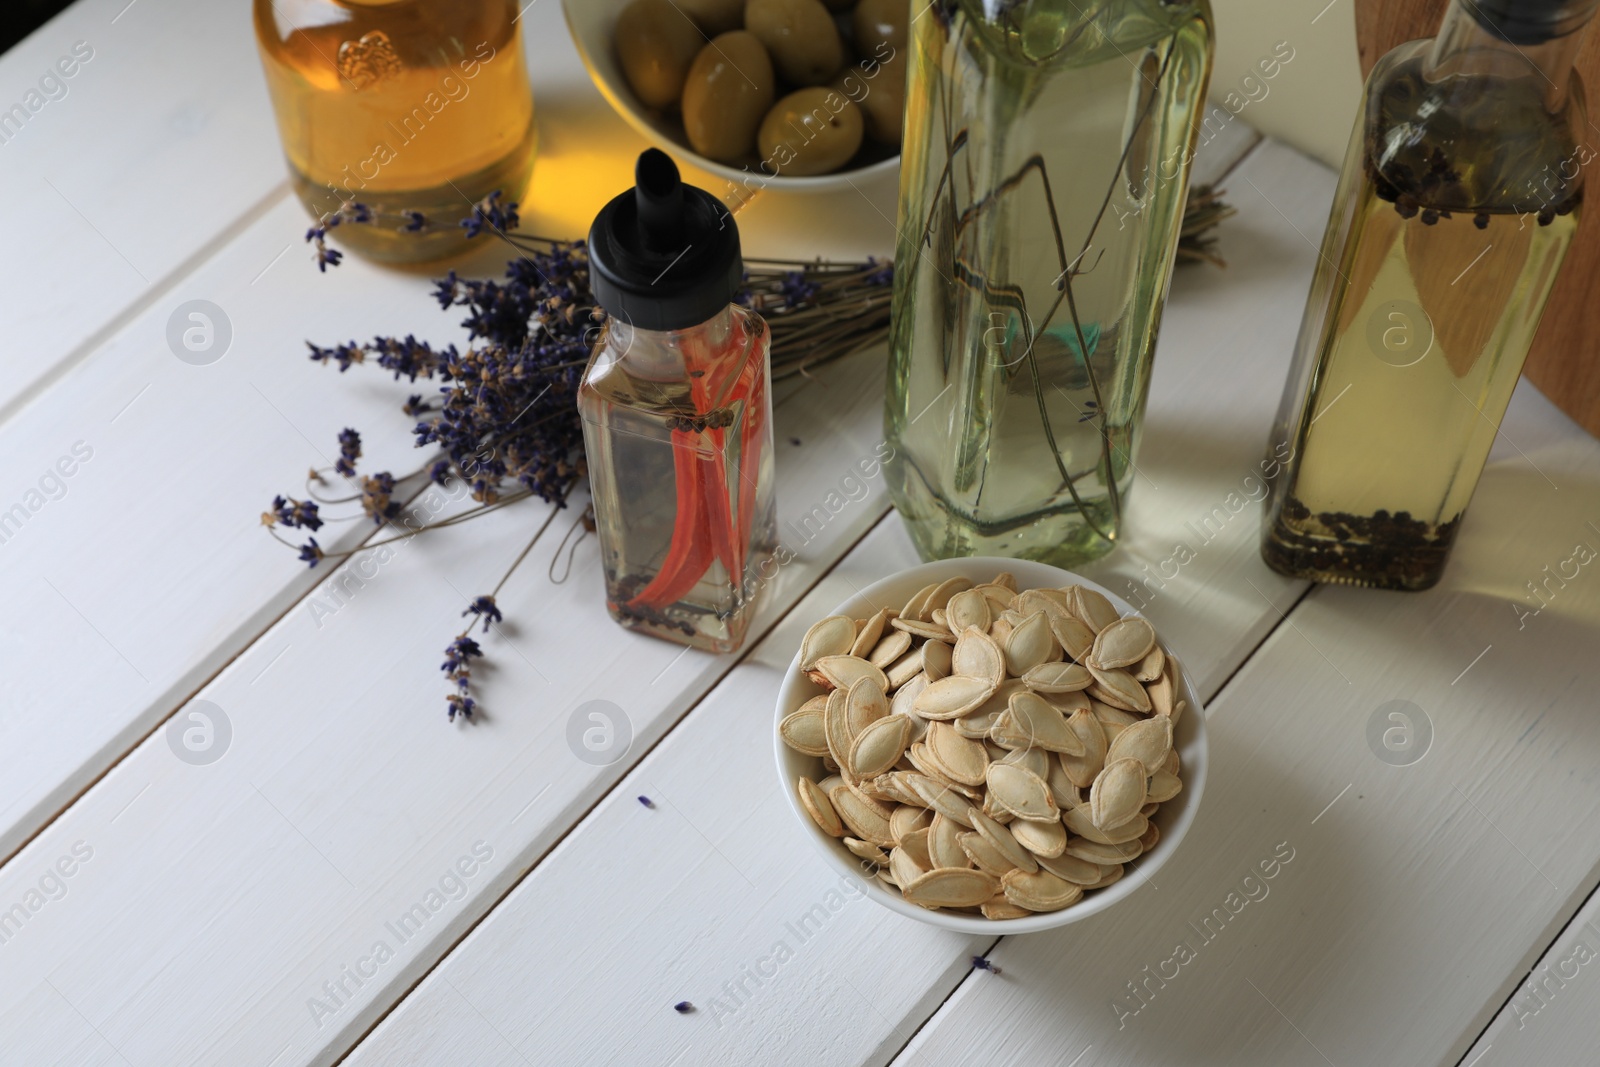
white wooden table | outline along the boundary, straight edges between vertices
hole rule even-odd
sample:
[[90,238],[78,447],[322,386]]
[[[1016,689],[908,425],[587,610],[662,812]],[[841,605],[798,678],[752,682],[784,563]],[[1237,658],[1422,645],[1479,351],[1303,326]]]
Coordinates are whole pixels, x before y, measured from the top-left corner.
[[[1222,230],[1229,268],[1180,271],[1166,315],[1128,544],[1089,573],[1139,600],[1186,658],[1208,703],[1213,769],[1195,828],[1170,865],[1120,908],[1057,932],[998,941],[943,934],[845,894],[790,821],[771,766],[772,696],[807,620],[915,556],[875,479],[779,572],[748,650],[720,659],[624,633],[604,616],[594,542],[583,544],[565,585],[545,577],[559,537],[547,538],[499,596],[508,621],[485,639],[484,721],[447,725],[437,660],[468,597],[486,590],[546,512],[537,502],[413,542],[380,567],[307,570],[254,524],[266,500],[327,459],[343,426],[362,428],[370,462],[400,470],[412,456],[395,386],[377,373],[338,375],[305,359],[304,343],[400,331],[450,340],[454,323],[426,301],[427,278],[348,263],[319,277],[300,242],[306,219],[287,187],[243,2],[83,0],[0,60],[0,106],[17,100],[80,41],[93,57],[0,148],[0,366],[0,593],[0,1065],[584,1064],[1473,1065],[1595,1063],[1600,1042],[1600,752],[1600,567],[1577,562],[1600,548],[1600,447],[1528,387],[1518,391],[1444,585],[1422,596],[1312,588],[1274,576],[1258,560],[1257,460],[1283,379],[1334,175],[1237,124],[1205,150],[1203,176],[1222,176],[1240,214]],[[554,0],[525,12],[543,139],[529,228],[574,236],[627,178],[640,141],[602,105],[576,60]],[[780,523],[811,511],[880,440],[881,356],[832,366],[779,405]],[[740,215],[752,253],[853,256],[892,250],[893,185],[800,202],[763,196]],[[191,298],[214,301],[232,324],[229,350],[205,367],[179,361],[166,343],[168,317]],[[564,740],[572,710],[600,698],[625,713],[632,743],[606,766],[579,761]],[[195,700],[221,708],[229,728],[213,763],[179,760],[168,734],[194,724]],[[1429,742],[1414,763],[1367,739],[1396,707]],[[463,269],[494,272],[505,255],[491,247]],[[347,547],[371,532],[350,525],[322,542]],[[988,952],[1003,974],[971,971],[973,954]]]

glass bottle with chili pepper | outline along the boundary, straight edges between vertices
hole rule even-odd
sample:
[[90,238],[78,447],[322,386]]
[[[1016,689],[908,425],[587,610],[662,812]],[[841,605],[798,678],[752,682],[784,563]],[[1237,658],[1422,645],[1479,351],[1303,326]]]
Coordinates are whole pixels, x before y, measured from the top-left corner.
[[737,226],[725,206],[703,190],[683,184],[670,157],[652,148],[638,159],[635,187],[604,206],[589,235],[591,285],[607,319],[578,395],[610,611],[622,626],[717,653],[735,650],[743,642],[761,581],[759,573],[775,546],[768,326],[759,315],[732,303],[744,275]]

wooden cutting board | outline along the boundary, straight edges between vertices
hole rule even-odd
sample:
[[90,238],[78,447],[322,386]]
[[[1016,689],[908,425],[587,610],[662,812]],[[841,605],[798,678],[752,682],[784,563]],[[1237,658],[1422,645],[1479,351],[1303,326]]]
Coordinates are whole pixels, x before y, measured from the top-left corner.
[[[1548,397],[1595,436],[1600,437],[1600,304],[1592,298],[1600,284],[1600,176],[1589,174],[1587,201],[1574,246],[1568,255],[1525,366],[1525,375]],[[1378,58],[1403,41],[1434,35],[1450,0],[1357,0],[1355,9],[1359,57],[1364,78]],[[1600,84],[1600,28],[1590,29],[1576,65],[1585,84]]]

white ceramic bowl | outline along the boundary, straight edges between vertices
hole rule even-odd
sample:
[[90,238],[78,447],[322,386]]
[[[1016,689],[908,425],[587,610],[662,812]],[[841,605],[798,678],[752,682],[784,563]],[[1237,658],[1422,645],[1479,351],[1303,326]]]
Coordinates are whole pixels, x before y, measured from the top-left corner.
[[[1157,845],[1134,862],[1122,879],[1105,888],[1089,892],[1077,903],[1060,911],[1004,920],[993,920],[941,910],[933,912],[905,901],[900,894],[863,872],[862,863],[837,840],[823,833],[800,805],[794,783],[803,775],[819,781],[826,773],[818,757],[805,756],[788,748],[778,734],[777,723],[823,690],[800,673],[798,650],[779,691],[773,734],[781,789],[803,830],[834,868],[857,881],[872,900],[907,917],[943,928],[968,933],[1011,934],[1032,932],[1067,925],[1103,911],[1136,892],[1170,857],[1185,836],[1197,812],[1206,781],[1207,749],[1202,705],[1186,674],[1180,670],[1182,697],[1190,705],[1177,724],[1175,742],[1182,765],[1183,789],[1176,797],[1162,804],[1152,821],[1161,829]],[[1014,574],[1020,589],[1080,584],[1103,593],[1124,616],[1138,614],[1129,604],[1105,588],[1063,569],[1030,561],[992,558],[968,558],[930,562],[908,569],[873,584],[825,614],[867,618],[880,607],[900,607],[922,586],[957,576],[985,582],[1004,570]],[[1168,647],[1168,658],[1178,659]]]
[[[867,165],[816,176],[769,176],[758,170],[745,170],[705,158],[691,149],[679,119],[664,117],[643,106],[634,96],[617,61],[612,42],[615,19],[630,0],[563,0],[564,14],[576,47],[598,89],[620,116],[655,145],[682,161],[742,186],[793,192],[827,192],[850,188],[853,183],[893,173],[898,165],[898,154]],[[720,195],[721,190],[709,190]]]

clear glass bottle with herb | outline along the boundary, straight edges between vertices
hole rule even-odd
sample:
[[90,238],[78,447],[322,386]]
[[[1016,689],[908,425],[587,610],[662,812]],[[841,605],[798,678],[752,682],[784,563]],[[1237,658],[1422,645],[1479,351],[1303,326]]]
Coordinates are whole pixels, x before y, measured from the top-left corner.
[[371,260],[421,263],[461,252],[467,240],[457,221],[472,213],[473,205],[498,189],[506,200],[519,200],[531,176],[536,138],[533,104],[515,0],[254,0],[255,30],[293,186],[311,213],[320,219],[336,218],[342,206],[361,204],[374,224],[340,227],[337,240]]
[[989,553],[1073,565],[1111,551],[1121,533],[1158,327],[1172,269],[1211,61],[1211,14],[1206,0],[936,0],[913,21],[902,169],[894,319],[891,329],[886,435],[896,454],[888,478],[895,503],[925,558]]
[[578,394],[610,613],[628,628],[719,653],[734,650],[743,642],[776,540],[768,326],[759,314],[732,303],[742,284],[743,264],[736,224],[725,206],[707,192],[684,184],[669,156],[653,148],[640,156],[634,189],[612,200],[597,217],[588,240],[592,290],[607,317]]
[[1286,467],[1269,497],[1261,546],[1266,562],[1281,573],[1317,581],[1406,590],[1428,589],[1438,581],[1502,419],[1558,271],[1577,227],[1584,165],[1596,154],[1585,142],[1582,86],[1572,68],[1583,30],[1600,0],[1454,0],[1436,37],[1402,45],[1379,60],[1369,76],[1270,447]]

